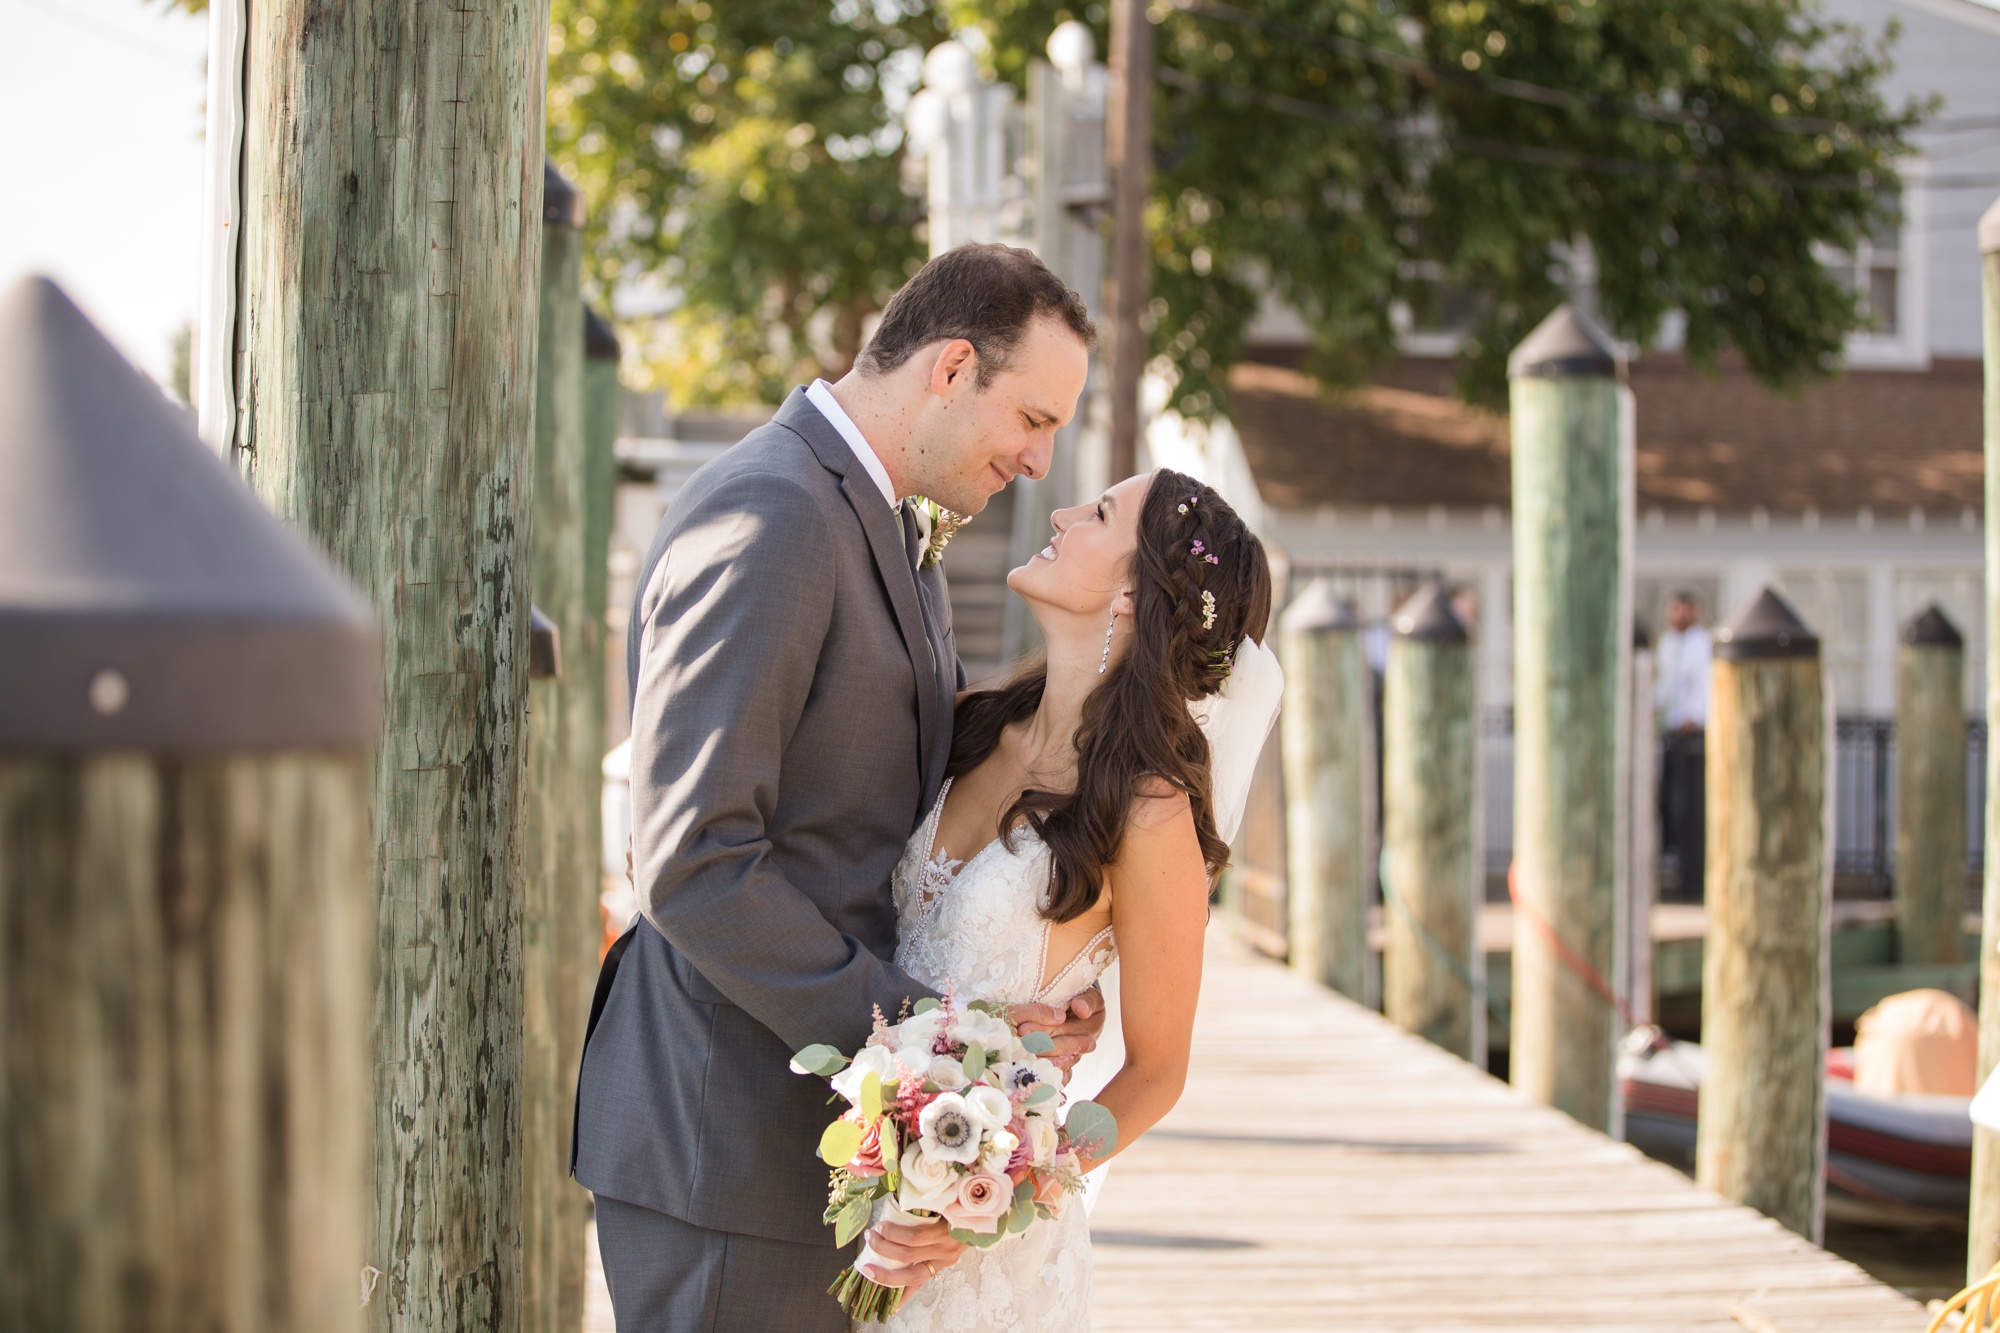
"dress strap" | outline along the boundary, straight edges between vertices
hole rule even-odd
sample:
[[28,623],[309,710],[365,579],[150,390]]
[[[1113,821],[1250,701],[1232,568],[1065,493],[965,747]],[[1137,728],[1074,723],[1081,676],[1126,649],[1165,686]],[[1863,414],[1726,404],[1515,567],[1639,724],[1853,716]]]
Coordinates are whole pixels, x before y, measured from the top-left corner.
[[[1037,1003],[1042,1002],[1056,991],[1079,967],[1088,963],[1113,936],[1113,927],[1107,926],[1099,931],[1051,978],[1038,989],[1034,998]],[[1045,923],[1043,941],[1043,965],[1045,968],[1047,943],[1051,933],[1048,923]]]
[[932,861],[935,851],[935,843],[941,822],[942,813],[950,790],[955,779],[951,777],[945,777],[927,822],[923,855],[923,862],[927,865]]

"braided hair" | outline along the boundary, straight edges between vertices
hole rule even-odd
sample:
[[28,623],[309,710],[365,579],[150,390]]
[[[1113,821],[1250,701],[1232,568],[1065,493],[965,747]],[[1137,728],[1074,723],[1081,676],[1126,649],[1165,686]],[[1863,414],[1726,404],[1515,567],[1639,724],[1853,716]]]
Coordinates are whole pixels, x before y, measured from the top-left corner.
[[[1272,593],[1268,562],[1261,543],[1214,489],[1170,469],[1156,471],[1141,509],[1132,566],[1134,631],[1130,647],[1085,700],[1076,740],[1076,785],[1070,793],[1026,789],[1002,818],[1003,837],[1010,842],[1022,827],[1032,827],[1052,852],[1051,886],[1041,914],[1058,923],[1076,918],[1098,902],[1105,868],[1117,861],[1133,805],[1148,779],[1161,779],[1189,797],[1203,857],[1212,875],[1226,865],[1229,848],[1217,834],[1211,803],[1209,746],[1186,706],[1223,688],[1235,648],[1246,636],[1262,642],[1269,617]],[[993,752],[1006,728],[1031,716],[1043,697],[1047,665],[1035,660],[998,688],[971,693],[958,704],[948,775],[955,777],[977,768]]]

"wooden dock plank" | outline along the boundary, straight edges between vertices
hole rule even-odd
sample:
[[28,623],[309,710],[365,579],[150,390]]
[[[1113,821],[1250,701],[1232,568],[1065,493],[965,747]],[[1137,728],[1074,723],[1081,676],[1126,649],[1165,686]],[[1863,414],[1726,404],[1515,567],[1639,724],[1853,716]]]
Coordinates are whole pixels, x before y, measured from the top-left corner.
[[1096,1330],[1481,1330],[1618,1329],[1915,1333],[1928,1322],[1920,1306],[1752,1211],[1724,1203],[1665,1166],[1518,1096],[1498,1081],[1246,950],[1217,931],[1212,934],[1189,1085],[1177,1110],[1114,1165],[1092,1220],[1097,1265]]

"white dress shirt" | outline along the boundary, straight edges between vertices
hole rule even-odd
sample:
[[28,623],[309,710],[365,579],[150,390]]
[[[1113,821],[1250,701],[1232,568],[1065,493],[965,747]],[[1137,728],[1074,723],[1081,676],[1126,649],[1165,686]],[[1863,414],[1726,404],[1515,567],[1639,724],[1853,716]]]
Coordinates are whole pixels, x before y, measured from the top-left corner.
[[1712,644],[1710,633],[1699,624],[1684,631],[1667,630],[1661,634],[1657,652],[1657,675],[1655,701],[1663,731],[1670,733],[1685,725],[1705,727],[1709,703]]
[[805,391],[809,400],[836,429],[862,464],[892,510],[897,507],[898,501],[893,484],[880,459],[834,396],[828,383],[822,379],[816,379]]

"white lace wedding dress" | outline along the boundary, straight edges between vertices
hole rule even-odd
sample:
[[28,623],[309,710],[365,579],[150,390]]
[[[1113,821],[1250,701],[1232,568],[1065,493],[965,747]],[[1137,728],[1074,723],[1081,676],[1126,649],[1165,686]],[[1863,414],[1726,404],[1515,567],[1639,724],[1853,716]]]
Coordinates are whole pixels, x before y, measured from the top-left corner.
[[[937,827],[951,784],[947,779],[928,818],[912,838],[892,880],[899,917],[897,963],[915,978],[940,992],[950,984],[961,998],[1061,1005],[1093,985],[1116,957],[1115,942],[1108,926],[1047,980],[1050,925],[1038,912],[1049,885],[1049,849],[1028,829],[1017,834],[1012,849],[997,839],[964,863],[933,855]],[[886,1327],[893,1333],[1088,1333],[1091,1316],[1091,1255],[1084,1199],[1073,1195],[1056,1220],[1041,1222],[989,1249],[972,1249],[908,1300]],[[856,1325],[873,1333],[877,1325]]]

